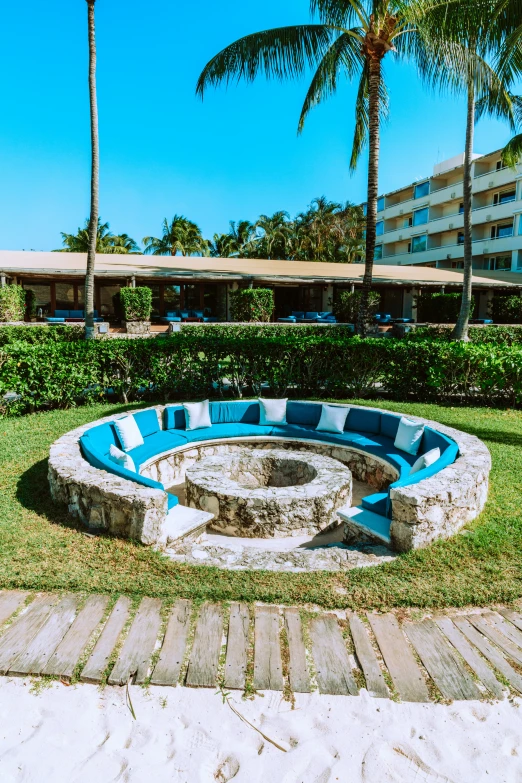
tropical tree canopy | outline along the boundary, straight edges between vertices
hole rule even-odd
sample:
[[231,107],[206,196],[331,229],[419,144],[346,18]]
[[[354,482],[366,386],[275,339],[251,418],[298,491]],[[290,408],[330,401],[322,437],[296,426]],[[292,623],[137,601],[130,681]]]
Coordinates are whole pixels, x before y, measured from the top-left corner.
[[[101,219],[98,217],[98,223],[96,247],[96,253],[113,254],[128,254],[137,255],[142,253],[137,243],[127,234],[115,235],[110,232],[109,223],[101,223]],[[87,219],[84,228],[78,228],[77,234],[69,234],[61,232],[64,247],[53,252],[73,252],[84,253],[88,252],[89,244],[89,219]]]
[[286,211],[277,211],[271,216],[261,215],[255,223],[245,221],[231,222],[229,233],[215,234],[211,247],[211,255],[219,257],[258,258],[351,263],[364,257],[364,235],[366,220],[362,208],[347,202],[342,204],[328,200],[323,196],[313,200],[308,209],[291,219]]
[[165,217],[162,227],[163,233],[160,238],[149,236],[143,238],[144,250],[145,254],[160,255],[173,255],[179,254],[185,256],[208,256],[210,252],[210,243],[204,238],[198,225],[181,215],[175,214],[170,224]]

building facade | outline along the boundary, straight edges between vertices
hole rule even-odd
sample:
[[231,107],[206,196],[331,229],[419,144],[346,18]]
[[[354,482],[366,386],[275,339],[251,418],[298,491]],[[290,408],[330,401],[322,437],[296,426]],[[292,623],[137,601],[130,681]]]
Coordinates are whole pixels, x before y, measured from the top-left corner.
[[[452,270],[463,268],[464,247],[463,218],[463,153],[434,166],[432,176],[380,196],[378,201],[376,263],[396,265],[419,265]],[[515,170],[502,166],[500,150],[484,155],[473,155],[472,178],[473,268],[478,271],[507,272],[522,272],[522,164]]]

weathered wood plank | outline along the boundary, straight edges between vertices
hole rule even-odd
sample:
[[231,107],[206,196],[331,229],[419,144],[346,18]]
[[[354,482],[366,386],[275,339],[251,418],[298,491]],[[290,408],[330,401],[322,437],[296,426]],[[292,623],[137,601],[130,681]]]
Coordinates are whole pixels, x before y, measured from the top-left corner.
[[0,594],[0,627],[6,622],[23,603],[25,601],[29,594],[28,592],[18,591],[5,591]]
[[151,678],[151,684],[158,685],[176,685],[179,679],[182,664],[185,651],[188,632],[190,624],[191,608],[191,601],[184,599],[179,599],[173,606],[169,619],[159,658]]
[[212,687],[216,685],[223,631],[223,619],[220,607],[215,604],[206,604],[202,606],[196,627],[193,645],[189,661],[185,685],[193,687]]
[[299,609],[291,607],[284,610],[284,618],[289,650],[289,682],[292,692],[309,693],[311,689],[310,677],[306,660],[306,653],[303,635],[302,623]]
[[367,690],[373,696],[379,698],[388,698],[389,694],[380,665],[371,643],[367,632],[361,619],[354,613],[350,613],[349,618],[349,624],[353,640],[356,654],[362,668],[365,677]]
[[477,648],[482,654],[508,681],[518,692],[522,694],[522,678],[510,665],[499,651],[477,630],[469,622],[465,617],[454,617],[453,622],[462,632]]
[[492,625],[501,633],[517,646],[522,649],[522,634],[514,625],[499,614],[493,611],[488,611],[483,614],[491,625]]
[[8,672],[13,675],[41,675],[49,659],[65,635],[74,620],[79,599],[76,595],[70,594],[64,596],[52,610],[40,630],[33,638],[24,652],[19,655],[11,664]]
[[244,689],[246,678],[247,658],[250,618],[248,605],[243,603],[232,603],[230,609],[225,667],[224,684],[226,688],[237,689]]
[[161,608],[161,599],[143,598],[114,667],[108,679],[109,685],[125,685],[131,677],[136,684],[142,684],[146,678],[152,654],[154,650],[161,622],[160,612]]
[[0,674],[4,675],[8,672],[11,664],[27,647],[46,621],[53,606],[58,600],[58,596],[52,595],[44,595],[36,597],[24,612],[20,614],[6,631],[2,637],[0,644]]
[[254,672],[253,686],[258,690],[283,690],[284,685],[282,669],[282,662],[280,644],[279,610],[275,606],[258,606],[255,610]]
[[111,613],[95,646],[93,651],[80,675],[80,680],[84,682],[93,683],[98,683],[102,681],[105,672],[111,655],[116,645],[118,639],[129,617],[131,602],[129,598],[121,596],[117,601]]
[[485,686],[495,698],[502,699],[504,696],[504,690],[492,671],[482,658],[478,655],[465,637],[454,624],[450,617],[437,617],[436,622],[440,629]]
[[522,630],[522,614],[519,613],[507,608],[502,608],[498,610],[500,614],[520,630]]
[[321,614],[311,620],[310,627],[310,633],[312,645],[312,654],[315,665],[317,680],[321,694],[357,695],[358,689],[353,674],[346,646],[336,616],[332,614]]
[[446,699],[460,700],[479,699],[481,695],[470,676],[460,663],[438,627],[430,619],[419,623],[405,623],[402,628],[417,652],[424,666],[442,694]]
[[504,634],[499,632],[496,628],[488,623],[484,617],[480,615],[471,614],[466,617],[474,627],[495,644],[507,655],[518,663],[522,664],[522,650],[510,641]]
[[67,681],[71,679],[77,664],[94,631],[102,620],[108,601],[108,596],[94,595],[88,597],[71,626],[43,669],[42,674],[57,676]]
[[429,695],[423,675],[405,639],[396,619],[392,614],[378,615],[369,613],[368,618],[384,660],[396,689],[402,700],[414,702],[429,702]]

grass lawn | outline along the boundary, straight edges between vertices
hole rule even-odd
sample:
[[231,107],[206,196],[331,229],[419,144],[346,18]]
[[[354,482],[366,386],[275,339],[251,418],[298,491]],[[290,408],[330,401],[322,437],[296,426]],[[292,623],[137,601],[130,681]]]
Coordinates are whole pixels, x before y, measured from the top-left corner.
[[376,567],[339,573],[286,574],[267,572],[227,572],[211,567],[174,564],[161,554],[129,541],[84,535],[63,507],[56,507],[51,500],[47,480],[47,457],[50,444],[64,432],[103,416],[137,407],[104,404],[64,411],[56,411],[0,421],[0,587],[45,590],[63,590],[155,596],[167,598],[184,597],[200,600],[236,600],[318,605],[327,608],[381,608],[405,606],[437,607],[512,601],[522,596],[522,412],[506,410],[358,401],[429,418],[474,434],[486,442],[493,458],[489,499],[484,513],[470,526],[466,534],[399,557],[395,562]]

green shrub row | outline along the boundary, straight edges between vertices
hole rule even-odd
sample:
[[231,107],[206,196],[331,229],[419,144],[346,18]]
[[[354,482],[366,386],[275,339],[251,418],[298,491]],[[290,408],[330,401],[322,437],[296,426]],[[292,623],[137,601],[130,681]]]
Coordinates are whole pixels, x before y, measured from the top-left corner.
[[233,320],[243,322],[270,322],[275,308],[274,293],[272,289],[256,288],[243,288],[231,292],[230,297],[230,307]]
[[7,285],[0,288],[0,322],[17,321],[23,321],[25,316],[26,306],[26,293],[23,287],[19,285]]
[[41,325],[31,326],[0,326],[0,346],[7,345],[12,343],[21,342],[30,344],[79,341],[84,339],[84,330],[83,326],[73,325],[58,325],[52,326]]
[[[424,322],[440,324],[444,323],[453,324],[457,321],[460,311],[462,299],[462,293],[423,292],[421,295],[417,296],[417,317],[419,322]],[[472,317],[475,309],[475,299],[471,300],[470,318]]]
[[121,288],[118,294],[119,304],[117,308],[122,314],[125,321],[149,321],[151,316],[152,304],[152,290],[148,287],[142,285],[137,287],[125,287]]
[[[470,341],[474,343],[486,344],[513,345],[522,343],[522,325],[513,325],[509,326],[497,325],[485,326],[471,325],[468,332]],[[453,329],[452,325],[439,325],[435,326],[423,326],[415,327],[404,337],[409,341],[416,341],[437,340],[450,341]]]
[[[287,336],[271,339],[266,337],[217,339],[209,334],[178,334],[166,339],[47,343],[32,345],[18,343],[0,348],[0,398],[3,413],[18,413],[48,408],[62,408],[108,397],[119,399],[124,402],[138,400],[172,400],[267,394],[272,396],[325,397],[367,396],[384,393],[396,399],[464,403],[521,405],[522,399],[522,347],[436,341],[415,341],[307,336],[297,340],[289,330]],[[3,396],[10,393],[10,402]]]

